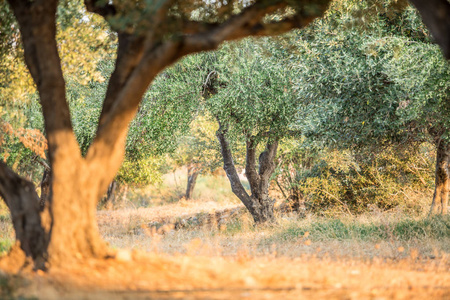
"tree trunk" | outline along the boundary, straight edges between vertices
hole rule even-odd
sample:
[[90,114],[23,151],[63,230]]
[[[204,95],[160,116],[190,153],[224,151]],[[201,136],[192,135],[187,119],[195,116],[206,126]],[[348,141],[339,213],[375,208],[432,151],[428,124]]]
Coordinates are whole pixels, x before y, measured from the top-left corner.
[[103,174],[102,170],[89,165],[80,157],[79,161],[67,161],[55,163],[52,170],[54,176],[52,184],[52,201],[51,210],[53,223],[52,225],[51,238],[48,251],[51,264],[61,264],[68,261],[79,260],[92,257],[103,258],[108,256],[107,248],[99,233],[96,217],[97,204],[102,195],[106,192],[107,186],[103,183],[105,174]]
[[193,165],[189,165],[188,168],[187,188],[186,190],[185,199],[187,200],[191,199],[192,195],[193,195],[193,191],[195,187],[197,178],[201,171],[197,166]]
[[431,206],[430,214],[447,214],[448,199],[449,189],[449,170],[450,148],[450,143],[443,140],[439,140],[438,143],[436,157],[435,182],[435,189]]
[[107,209],[111,208],[115,200],[117,185],[117,183],[114,179],[109,185],[105,196],[102,199],[100,203],[102,204],[100,205],[107,208]]
[[222,126],[219,121],[220,127],[216,134],[220,143],[222,156],[224,160],[224,169],[230,182],[233,192],[243,203],[249,211],[254,219],[255,223],[260,224],[275,221],[274,210],[274,200],[270,198],[268,193],[269,189],[270,178],[275,169],[274,159],[276,155],[278,141],[268,142],[265,151],[260,154],[259,161],[260,167],[258,172],[256,171],[255,158],[256,144],[252,141],[247,142],[246,170],[246,174],[250,184],[251,190],[251,196],[245,190],[240,180],[233,162],[232,156],[226,136],[227,129]]
[[14,229],[16,235],[16,239],[20,244],[21,248],[27,257],[31,257],[34,261],[37,268],[45,269],[45,260],[47,256],[47,248],[49,237],[41,221],[39,199],[33,184],[17,175],[0,160],[0,195],[4,200],[10,211]]
[[42,179],[40,185],[41,189],[40,204],[42,210],[47,202],[48,204],[51,198],[51,169],[49,168],[45,168],[44,171]]
[[299,190],[298,186],[294,185],[293,185],[290,190],[290,194],[288,200],[289,205],[292,211],[296,212],[297,213],[303,213],[305,209],[305,206],[303,194]]

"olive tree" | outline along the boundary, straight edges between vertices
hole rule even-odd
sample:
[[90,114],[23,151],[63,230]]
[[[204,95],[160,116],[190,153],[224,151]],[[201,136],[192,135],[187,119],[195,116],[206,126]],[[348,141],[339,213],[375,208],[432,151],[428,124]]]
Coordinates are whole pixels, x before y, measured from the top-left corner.
[[[242,201],[253,217],[256,223],[274,222],[274,200],[269,197],[269,187],[275,168],[275,159],[280,141],[290,133],[290,125],[294,118],[298,103],[297,99],[291,89],[290,78],[292,71],[277,53],[284,50],[278,48],[278,44],[266,39],[262,44],[251,40],[247,40],[239,45],[228,45],[218,52],[210,54],[203,64],[207,70],[204,74],[204,86],[203,95],[208,111],[218,120],[219,128],[216,134],[219,141],[224,165],[224,169],[230,182],[233,193]],[[250,186],[250,193],[246,191],[239,178],[233,158],[233,152],[229,142],[239,143],[245,145],[245,173]]]
[[2,162],[0,162],[0,193],[10,209],[17,239],[26,255],[34,261],[37,268],[45,268],[45,262],[56,265],[69,261],[90,257],[105,258],[111,253],[100,237],[95,218],[95,212],[98,201],[106,191],[109,184],[114,177],[123,159],[128,125],[136,114],[142,98],[153,79],[163,70],[183,56],[196,52],[215,49],[224,41],[235,40],[252,35],[273,35],[304,26],[324,12],[329,1],[306,1],[296,2],[275,0],[243,2],[239,1],[102,1],[88,0],[84,1],[88,13],[78,22],[89,22],[92,13],[103,17],[109,24],[108,32],[115,32],[118,38],[115,68],[109,79],[95,136],[85,155],[81,153],[71,121],[70,111],[66,96],[66,87],[56,35],[57,31],[56,20],[58,1],[54,0],[41,1],[9,0],[9,4],[19,25],[26,65],[36,85],[43,114],[48,147],[48,156],[52,171],[51,198],[42,214],[38,205],[37,196],[31,183],[20,177]]
[[418,144],[425,141],[434,142],[437,150],[436,177],[435,193],[433,198],[432,211],[446,213],[448,198],[448,174],[449,152],[448,139],[450,99],[450,67],[435,44],[431,40],[416,11],[409,7],[399,13],[391,15],[384,12],[375,16],[359,34],[345,25],[352,20],[350,10],[330,10],[327,17],[316,23],[315,28],[296,39],[300,54],[297,63],[298,75],[295,84],[299,95],[308,105],[302,107],[301,114],[309,117],[302,121],[300,126],[305,134],[311,138],[325,140],[334,146],[352,148],[374,146],[380,148],[384,145],[407,145],[417,148]]

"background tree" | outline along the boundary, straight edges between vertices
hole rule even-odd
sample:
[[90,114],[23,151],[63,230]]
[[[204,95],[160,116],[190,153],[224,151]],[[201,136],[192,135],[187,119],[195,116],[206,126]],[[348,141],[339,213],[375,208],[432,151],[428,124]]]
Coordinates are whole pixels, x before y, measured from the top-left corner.
[[[70,110],[66,96],[66,89],[56,36],[57,28],[56,16],[58,1],[47,1],[8,1],[19,25],[24,51],[25,61],[37,88],[44,118],[50,164],[52,169],[52,197],[49,203],[49,222],[43,225],[34,190],[29,187],[30,183],[21,178],[2,162],[0,166],[0,194],[10,208],[17,239],[26,255],[33,259],[37,268],[44,268],[46,260],[53,264],[89,257],[106,257],[109,252],[98,231],[95,216],[96,203],[104,193],[120,166],[124,153],[128,125],[136,114],[143,96],[149,85],[159,72],[183,56],[196,52],[215,49],[222,41],[235,40],[246,36],[276,34],[307,25],[311,20],[324,12],[329,1],[310,1],[292,6],[283,1],[259,1],[252,3],[235,1],[201,2],[172,1],[156,2],[121,2],[85,1],[87,10],[103,17],[110,24],[110,30],[117,33],[118,41],[116,64],[108,85],[94,140],[83,157],[71,121]],[[277,19],[271,18],[275,12]]]
[[406,147],[419,149],[419,144],[425,141],[430,141],[436,144],[437,152],[436,185],[432,210],[445,214],[448,198],[448,166],[448,119],[450,92],[450,68],[436,45],[431,44],[429,36],[416,11],[409,7],[400,13],[390,14],[386,12],[372,16],[371,22],[364,27],[364,31],[357,34],[346,26],[354,20],[354,12],[363,9],[370,2],[360,2],[357,6],[348,1],[339,7],[333,6],[329,11],[327,17],[315,23],[313,27],[298,38],[299,59],[295,84],[299,95],[308,105],[303,107],[300,115],[309,116],[301,121],[302,132],[309,137],[327,141],[329,145],[357,149],[364,147],[381,148],[391,145]]
[[[261,223],[274,221],[274,200],[269,197],[269,185],[275,169],[275,159],[280,140],[289,133],[289,125],[296,110],[297,102],[290,88],[290,70],[274,55],[278,50],[276,45],[267,40],[261,45],[249,39],[237,46],[229,45],[222,48],[220,52],[208,55],[203,64],[206,71],[203,76],[205,80],[204,96],[207,109],[217,120],[219,124],[217,135],[220,145],[224,166],[234,194],[241,200],[252,215],[256,223]],[[239,178],[233,158],[230,141],[236,141],[246,146],[245,173],[250,185],[250,195],[244,188]],[[258,159],[257,151],[261,151]],[[261,149],[260,144],[266,145]]]
[[186,166],[187,170],[187,184],[186,191],[184,196],[186,200],[191,200],[197,179],[200,174],[211,173],[220,167],[221,161],[219,146],[215,137],[216,125],[210,116],[199,115],[191,124],[189,134],[180,137],[178,146],[176,150],[172,155],[175,161],[177,166]]

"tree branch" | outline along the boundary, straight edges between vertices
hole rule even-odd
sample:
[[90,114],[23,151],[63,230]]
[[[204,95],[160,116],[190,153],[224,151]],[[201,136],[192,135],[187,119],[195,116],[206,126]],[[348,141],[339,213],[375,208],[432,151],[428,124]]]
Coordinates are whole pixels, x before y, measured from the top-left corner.
[[111,111],[118,96],[123,89],[129,79],[132,73],[142,60],[144,45],[144,38],[140,36],[135,36],[125,33],[118,33],[118,46],[116,64],[115,68],[108,83],[108,87],[99,120],[99,128],[104,124],[106,117]]
[[231,17],[226,21],[222,23],[206,23],[191,21],[183,21],[184,32],[188,35],[185,36],[185,46],[188,52],[196,52],[204,50],[211,50],[217,48],[221,42],[235,40],[250,36],[260,36],[275,35],[284,33],[295,28],[303,28],[317,17],[321,16],[328,6],[330,0],[319,1],[319,9],[315,12],[309,15],[299,12],[293,16],[276,22],[265,23],[263,19],[266,15],[274,12],[280,8],[288,6],[284,1],[275,1],[270,6],[264,1],[260,1],[246,8],[240,13]]

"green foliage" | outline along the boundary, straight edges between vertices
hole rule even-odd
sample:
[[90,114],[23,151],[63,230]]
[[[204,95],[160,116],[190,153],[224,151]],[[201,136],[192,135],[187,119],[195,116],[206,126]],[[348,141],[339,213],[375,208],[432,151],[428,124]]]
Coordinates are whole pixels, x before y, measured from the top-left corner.
[[127,151],[129,157],[138,158],[142,156],[172,152],[178,147],[178,138],[188,132],[190,128],[190,124],[197,115],[201,107],[199,107],[199,90],[201,77],[196,77],[197,63],[194,57],[187,57],[177,64],[167,69],[158,76],[153,82],[141,103],[137,116],[130,125],[127,143]]
[[177,166],[186,166],[191,165],[203,173],[211,173],[221,166],[221,161],[219,145],[215,135],[217,128],[217,123],[206,116],[199,116],[191,122],[189,135],[185,135],[179,138],[177,150],[171,154]]
[[429,191],[433,184],[433,172],[434,162],[431,158],[433,153],[432,146],[424,144],[418,149],[396,149],[391,147],[377,150],[370,149],[353,153],[349,151],[324,151],[306,168],[298,168],[294,183],[305,201],[307,206],[314,211],[323,214],[332,213],[337,210],[354,213],[362,213],[374,206],[379,209],[386,210],[400,206],[413,213],[420,213],[422,208],[420,204],[408,201],[404,193],[409,190],[420,191]]
[[325,219],[314,222],[305,227],[300,228],[295,225],[289,226],[278,234],[281,239],[290,240],[303,237],[307,231],[309,235],[313,240],[326,240],[328,239],[374,241],[387,240],[410,241],[416,239],[420,239],[424,237],[434,239],[448,238],[450,234],[450,220],[449,216],[434,216],[436,217],[415,220],[411,218],[402,218],[398,220],[386,222],[381,221],[377,221],[365,223],[356,221],[344,221],[340,219]]
[[12,246],[14,242],[12,239],[4,239],[0,240],[0,253],[7,253],[9,251]]
[[258,42],[250,38],[238,44],[227,44],[217,52],[209,54],[211,58],[206,61],[212,63],[208,69],[217,77],[212,84],[215,91],[205,98],[208,110],[224,124],[229,126],[231,131],[237,135],[253,135],[260,139],[269,137],[279,139],[286,135],[292,123],[292,117],[297,110],[298,102],[291,89],[292,67],[284,63],[282,56],[277,54],[282,50],[273,40],[265,39]]
[[[305,138],[300,141],[292,141],[290,147],[283,146],[280,150],[279,182],[292,197],[305,200],[308,207],[326,214],[328,210],[337,208],[349,212],[362,212],[372,205],[384,209],[402,206],[413,212],[420,210],[420,205],[411,203],[405,194],[406,190],[428,191],[433,183],[433,146],[422,142],[432,142],[448,134],[450,87],[450,68],[437,47],[431,43],[429,36],[416,11],[409,6],[401,5],[400,9],[392,8],[393,1],[335,1],[324,19],[318,20],[306,30],[290,35],[283,42],[290,53],[290,64],[296,66],[292,84],[300,103],[295,128],[303,133]],[[322,146],[329,147],[320,152]]]
[[157,184],[162,182],[162,176],[167,169],[164,157],[150,156],[149,157],[140,159],[136,161],[134,160],[125,160],[122,165],[117,175],[117,181],[125,183],[135,185],[140,185]]
[[430,44],[429,39],[416,11],[410,8],[389,16],[383,12],[372,16],[372,21],[364,30],[359,32],[353,28],[349,30],[348,23],[354,14],[368,4],[364,1],[354,7],[334,11],[297,37],[298,55],[292,58],[297,67],[298,72],[295,83],[299,98],[308,105],[302,107],[298,114],[306,117],[297,124],[307,136],[324,140],[331,144],[347,147],[362,146],[369,144],[375,144],[422,141],[428,138],[428,130],[432,127],[442,129],[448,127],[447,115],[450,95],[450,68],[436,45]]

